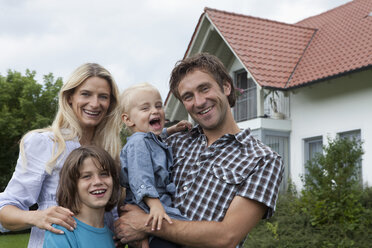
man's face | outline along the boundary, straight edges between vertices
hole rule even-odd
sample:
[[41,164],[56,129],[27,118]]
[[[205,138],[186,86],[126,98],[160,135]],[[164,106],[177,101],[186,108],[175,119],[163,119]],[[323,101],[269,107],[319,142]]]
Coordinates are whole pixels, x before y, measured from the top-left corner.
[[178,86],[178,91],[181,99],[186,109],[193,119],[205,130],[215,130],[224,127],[227,113],[230,109],[227,96],[231,93],[231,86],[227,83],[223,85],[223,91],[213,77],[207,73],[199,70],[194,70],[186,75],[180,82]]

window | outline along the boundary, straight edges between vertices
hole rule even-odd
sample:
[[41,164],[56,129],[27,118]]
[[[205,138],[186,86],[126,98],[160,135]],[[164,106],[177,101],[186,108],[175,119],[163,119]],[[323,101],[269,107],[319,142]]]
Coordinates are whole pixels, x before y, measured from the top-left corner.
[[357,139],[355,140],[360,141],[361,139],[361,134],[360,130],[352,130],[354,131],[343,132],[338,134],[339,136],[339,138],[346,138],[351,140],[353,139]]
[[[355,139],[357,141],[361,141],[361,131],[359,130],[352,130],[354,131],[350,131],[338,133],[339,138],[345,138],[351,140]],[[357,164],[358,170],[358,179],[362,184],[362,159],[360,158]]]
[[235,87],[242,91],[240,95],[237,98],[236,104],[234,108],[234,117],[237,122],[252,119],[257,117],[257,92],[256,85],[252,78],[247,78],[247,71],[240,71],[235,73]]
[[287,184],[289,177],[290,173],[289,160],[289,133],[274,131],[265,131],[265,136],[264,143],[268,145],[282,157],[283,161],[284,168],[284,172],[282,182],[280,186],[280,191],[283,192],[287,189]]
[[[304,140],[304,164],[306,165],[307,162],[311,159],[315,158],[316,154],[321,153],[323,149],[322,148],[323,145],[322,140],[322,136],[318,136],[320,137],[316,137],[307,139]],[[305,175],[306,173],[307,175],[307,170],[305,166]]]

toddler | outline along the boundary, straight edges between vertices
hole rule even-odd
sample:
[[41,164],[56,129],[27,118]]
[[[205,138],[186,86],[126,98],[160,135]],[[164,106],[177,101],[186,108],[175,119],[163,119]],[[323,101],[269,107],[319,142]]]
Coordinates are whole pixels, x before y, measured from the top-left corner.
[[[126,203],[135,204],[150,214],[145,225],[151,224],[152,230],[161,229],[163,219],[172,224],[171,218],[186,220],[177,208],[172,207],[172,196],[175,192],[175,185],[170,180],[170,171],[173,164],[171,148],[164,143],[159,136],[163,131],[165,120],[165,116],[162,99],[158,90],[150,84],[145,83],[133,86],[125,90],[121,96],[122,119],[126,127],[131,133],[120,155],[121,166],[120,181],[122,186],[126,188]],[[167,241],[156,238],[150,239],[150,248],[161,247],[180,247]],[[183,121],[169,129],[167,133],[181,131],[191,127],[190,123]]]

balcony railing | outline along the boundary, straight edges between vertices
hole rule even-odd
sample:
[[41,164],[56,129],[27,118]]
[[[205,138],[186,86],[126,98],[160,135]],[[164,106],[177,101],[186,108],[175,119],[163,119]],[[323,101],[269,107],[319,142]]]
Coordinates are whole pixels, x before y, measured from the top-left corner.
[[237,122],[243,121],[255,118],[257,117],[257,93],[256,88],[253,88],[249,89],[241,90],[239,95],[237,98],[236,103],[234,109],[234,117]]
[[289,97],[286,97],[283,92],[278,91],[275,100],[276,102],[277,112],[274,111],[269,96],[264,99],[264,116],[258,116],[257,103],[257,92],[256,88],[250,88],[252,89],[240,90],[239,92],[234,109],[234,117],[237,122],[253,119],[259,117],[264,117],[276,119],[290,119],[289,102]]

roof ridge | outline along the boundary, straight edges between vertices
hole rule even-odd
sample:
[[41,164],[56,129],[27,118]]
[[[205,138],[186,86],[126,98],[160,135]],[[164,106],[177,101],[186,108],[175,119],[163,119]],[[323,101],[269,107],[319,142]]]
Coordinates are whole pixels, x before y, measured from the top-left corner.
[[315,30],[304,50],[302,54],[298,60],[291,73],[286,83],[283,88],[287,88],[290,83],[291,80],[293,76],[296,71],[296,70],[305,54],[311,43],[315,36],[317,32],[317,30]]
[[221,10],[220,10],[213,8],[205,7],[204,9],[204,13],[207,13],[207,11],[213,11],[236,16],[246,17],[258,20],[265,21],[271,23],[275,23],[283,25],[306,29],[316,30],[316,28],[308,27],[303,26],[296,24],[287,23],[274,20],[272,20],[265,18],[258,17],[232,12]]
[[357,0],[352,0],[350,1],[345,3],[341,5],[335,7],[324,12],[320,13],[316,15],[310,16],[306,18],[295,23],[297,25],[302,22],[308,21],[309,19],[318,18],[320,17],[318,16],[323,16],[329,14],[329,12],[335,11],[337,9],[345,6],[346,5],[352,4],[352,3]]

